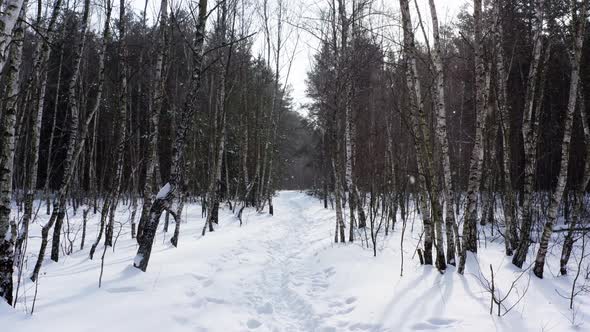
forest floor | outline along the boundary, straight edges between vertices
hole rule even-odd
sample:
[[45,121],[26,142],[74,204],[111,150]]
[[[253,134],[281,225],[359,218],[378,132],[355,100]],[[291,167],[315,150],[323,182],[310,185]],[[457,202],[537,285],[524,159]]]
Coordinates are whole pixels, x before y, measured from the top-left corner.
[[[138,246],[130,237],[128,221],[129,206],[121,206],[118,218],[123,226],[115,247],[106,251],[102,288],[98,287],[102,250],[100,245],[94,260],[88,260],[88,252],[97,231],[98,216],[90,214],[86,249],[79,251],[79,232],[73,255],[61,257],[59,264],[46,260],[39,279],[34,315],[30,315],[36,285],[28,281],[22,285],[16,310],[0,304],[0,329],[7,332],[46,331],[74,332],[85,331],[288,331],[402,331],[425,330],[458,331],[551,331],[590,330],[590,298],[583,294],[575,298],[574,310],[569,310],[569,296],[574,276],[556,277],[560,246],[555,246],[544,280],[539,280],[528,270],[524,273],[513,266],[503,253],[503,245],[488,227],[477,259],[469,257],[465,275],[460,277],[452,266],[443,275],[430,266],[422,266],[414,252],[421,233],[421,224],[408,221],[403,252],[404,268],[401,276],[400,222],[386,238],[381,230],[376,258],[364,242],[334,244],[334,210],[323,208],[322,202],[303,193],[285,190],[275,198],[275,216],[245,210],[243,226],[227,208],[220,212],[221,221],[214,232],[201,237],[203,222],[200,205],[192,204],[185,208],[178,249],[169,244],[170,233],[159,232],[146,274],[131,266]],[[505,316],[490,315],[490,294],[482,284],[484,277],[490,280],[490,263],[494,269],[495,286],[503,298],[515,280],[519,278],[504,304],[506,308],[514,307]],[[27,269],[32,270],[39,245],[40,223],[32,226],[32,238],[29,242]],[[82,212],[69,214],[70,228],[75,233],[80,228]],[[46,222],[43,205],[39,213],[41,224]],[[582,275],[578,283],[588,282]]]

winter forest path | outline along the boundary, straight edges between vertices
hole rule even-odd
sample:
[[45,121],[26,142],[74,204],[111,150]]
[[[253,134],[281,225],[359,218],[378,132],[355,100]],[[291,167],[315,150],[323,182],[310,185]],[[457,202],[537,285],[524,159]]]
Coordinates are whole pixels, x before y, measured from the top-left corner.
[[[41,272],[34,316],[24,315],[25,308],[30,313],[36,286],[28,281],[21,289],[17,314],[0,305],[0,327],[9,326],[9,332],[42,331],[84,332],[89,331],[127,332],[132,331],[219,331],[223,332],[244,331],[358,331],[537,331],[542,329],[569,330],[567,301],[556,295],[555,289],[566,294],[568,281],[561,279],[547,283],[532,279],[527,297],[511,314],[500,319],[489,315],[489,297],[475,277],[479,273],[473,260],[468,263],[466,277],[459,276],[451,267],[443,276],[430,267],[421,266],[412,255],[421,231],[420,223],[409,224],[404,243],[404,276],[400,278],[400,226],[386,238],[380,237],[377,257],[373,257],[373,250],[358,242],[334,245],[334,210],[323,208],[322,202],[301,192],[283,190],[274,200],[275,216],[245,209],[242,227],[227,207],[220,211],[220,222],[215,231],[202,237],[200,233],[204,222],[199,204],[188,204],[184,214],[178,249],[169,244],[170,235],[159,230],[147,273],[143,273],[131,266],[137,248],[128,231],[129,206],[122,204],[118,212],[121,230],[115,250],[106,250],[102,287],[98,288],[101,259],[88,260],[88,249],[78,250],[56,263],[47,260]],[[502,254],[502,244],[490,243],[480,254],[481,266],[493,265],[502,269],[496,277],[498,285],[505,290],[517,273]],[[34,225],[28,252],[29,266],[38,248],[38,234],[46,216],[40,216],[42,220]],[[96,233],[99,215],[90,217],[87,241],[92,242]],[[78,231],[81,215],[69,214],[72,232]],[[580,308],[590,307],[586,299],[580,299]],[[578,320],[587,320],[585,308]]]

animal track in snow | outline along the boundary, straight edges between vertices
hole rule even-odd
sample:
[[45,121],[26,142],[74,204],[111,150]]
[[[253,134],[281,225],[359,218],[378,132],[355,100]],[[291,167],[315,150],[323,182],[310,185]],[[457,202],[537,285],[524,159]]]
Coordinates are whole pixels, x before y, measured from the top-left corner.
[[341,315],[350,313],[351,312],[356,308],[354,306],[352,307],[338,311],[337,314]]
[[325,277],[330,277],[334,275],[336,273],[334,267],[331,267],[327,268],[323,270],[325,275],[327,276]]
[[346,299],[346,303],[348,304],[352,304],[352,303],[356,302],[357,298],[355,297],[350,297]]
[[205,298],[208,302],[218,304],[222,304],[226,303],[226,301],[222,299],[210,297],[207,297]]
[[257,308],[257,312],[260,314],[272,314],[274,311],[272,304],[268,302],[265,303],[265,304]]
[[261,322],[255,319],[249,319],[247,322],[247,327],[251,329],[255,329],[261,326],[262,324]]
[[191,273],[189,274],[194,278],[198,280],[202,280],[207,279],[207,277],[202,275]]
[[381,327],[382,326],[378,324],[360,323],[355,323],[349,327],[349,330],[356,331],[378,331]]
[[132,287],[122,287],[110,288],[106,289],[107,292],[112,293],[123,293],[138,292],[142,290],[142,289],[136,287],[130,286]]
[[453,319],[448,319],[436,317],[428,319],[426,322],[417,323],[412,326],[413,331],[414,330],[420,331],[427,330],[436,330],[441,328],[445,328],[452,327],[457,321]]

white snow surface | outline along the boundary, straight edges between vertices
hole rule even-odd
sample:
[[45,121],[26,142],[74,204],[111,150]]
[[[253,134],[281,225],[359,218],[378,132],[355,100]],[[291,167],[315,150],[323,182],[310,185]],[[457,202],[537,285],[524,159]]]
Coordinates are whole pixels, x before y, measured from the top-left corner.
[[[9,332],[46,331],[74,332],[91,331],[285,331],[590,331],[590,308],[588,295],[578,295],[574,312],[569,309],[569,300],[559,296],[569,294],[573,276],[556,277],[560,246],[554,248],[543,281],[526,272],[505,302],[507,307],[512,306],[528,285],[525,297],[504,317],[489,314],[490,295],[476,278],[482,274],[489,278],[489,264],[494,266],[496,284],[503,296],[520,273],[503,254],[503,245],[487,231],[487,245],[483,245],[476,259],[470,255],[465,276],[458,275],[452,266],[443,275],[430,266],[421,266],[414,252],[422,229],[418,219],[408,222],[404,247],[404,275],[400,277],[400,245],[401,221],[388,237],[380,236],[377,255],[360,243],[333,244],[334,210],[324,209],[321,201],[297,191],[284,191],[274,199],[275,216],[245,210],[243,227],[226,207],[220,213],[220,223],[214,232],[200,235],[204,221],[198,204],[186,204],[178,249],[169,244],[170,234],[163,233],[161,220],[147,272],[143,273],[132,266],[137,248],[136,241],[130,238],[129,207],[121,203],[117,219],[123,226],[115,248],[106,251],[102,287],[98,288],[102,243],[94,260],[89,260],[88,251],[96,235],[99,216],[90,214],[86,249],[79,251],[79,232],[73,255],[61,257],[57,264],[47,258],[41,271],[34,315],[29,315],[36,286],[27,279],[21,289],[16,309],[0,303],[0,330]],[[41,221],[32,225],[32,236],[27,250],[26,275],[32,270],[38,249],[40,228],[46,221],[43,205],[39,213]],[[70,227],[74,233],[80,228],[82,213],[80,209],[76,215],[69,211]]]

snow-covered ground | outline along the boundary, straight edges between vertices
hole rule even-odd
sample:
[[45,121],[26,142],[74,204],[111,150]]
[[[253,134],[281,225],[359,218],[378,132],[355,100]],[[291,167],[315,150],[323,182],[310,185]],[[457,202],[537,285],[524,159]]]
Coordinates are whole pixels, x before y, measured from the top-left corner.
[[[574,311],[569,309],[569,300],[560,295],[569,296],[573,276],[555,278],[557,258],[549,257],[550,266],[543,281],[526,272],[503,304],[507,307],[516,306],[502,318],[489,314],[490,295],[482,285],[482,275],[490,279],[489,265],[494,267],[495,285],[504,297],[512,283],[522,272],[512,266],[503,253],[503,244],[491,242],[493,237],[487,233],[487,243],[478,256],[479,263],[470,256],[465,276],[459,276],[452,266],[442,275],[430,266],[421,266],[414,252],[421,230],[421,224],[408,222],[404,247],[404,274],[400,276],[401,253],[400,246],[401,225],[396,225],[396,231],[380,241],[377,257],[358,241],[353,244],[333,244],[334,211],[324,209],[321,202],[303,193],[291,191],[280,193],[275,199],[275,217],[246,210],[243,227],[227,209],[220,213],[221,221],[215,232],[200,236],[203,223],[200,206],[189,204],[183,217],[188,221],[182,224],[178,249],[169,244],[170,234],[159,232],[146,274],[131,266],[138,246],[130,237],[128,221],[129,206],[121,206],[119,214],[123,227],[115,248],[106,252],[102,288],[98,287],[102,245],[93,260],[88,260],[88,251],[97,231],[98,216],[91,216],[86,248],[81,252],[77,242],[75,252],[55,263],[47,259],[41,272],[34,314],[30,315],[36,285],[28,281],[21,289],[16,310],[0,304],[0,330],[9,332],[42,331],[146,331],[401,331],[424,330],[461,331],[549,331],[590,330],[590,309],[588,295],[578,295]],[[28,270],[32,269],[39,246],[40,224],[34,224],[28,248]],[[78,230],[82,212],[69,216],[73,231]]]

